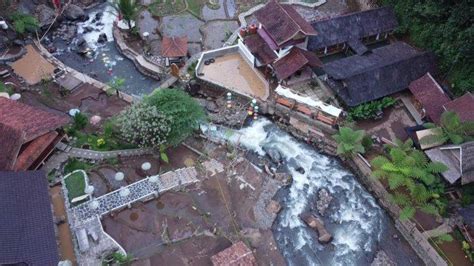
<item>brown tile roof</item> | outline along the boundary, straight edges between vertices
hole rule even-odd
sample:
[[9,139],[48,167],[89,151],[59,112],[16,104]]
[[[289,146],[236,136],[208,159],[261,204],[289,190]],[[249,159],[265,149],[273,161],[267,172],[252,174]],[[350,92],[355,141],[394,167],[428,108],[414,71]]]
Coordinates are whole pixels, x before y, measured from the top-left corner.
[[22,145],[35,139],[68,123],[69,119],[68,117],[50,113],[34,107],[15,101],[4,98],[0,98],[0,145],[3,150],[0,154],[0,170],[11,170],[14,166],[19,152]]
[[254,34],[245,38],[244,42],[246,46],[259,61],[263,64],[268,64],[272,63],[276,58],[277,60],[277,56],[275,53],[260,35],[256,34]]
[[29,169],[38,158],[47,148],[55,139],[59,135],[55,130],[50,132],[35,139],[29,143],[26,147],[19,155],[16,160],[13,170],[17,171],[21,170],[25,170]]
[[474,96],[469,92],[467,92],[467,93],[460,97],[455,99],[450,102],[443,105],[444,109],[449,111],[453,111],[457,113],[462,121],[465,122],[470,121],[474,121]]
[[169,58],[178,57],[182,57],[187,55],[188,45],[187,40],[188,42],[188,38],[185,36],[181,37],[163,37],[161,51],[162,56],[165,57],[171,57]]
[[214,266],[252,266],[257,265],[256,260],[251,250],[241,241],[224,250],[211,257],[211,260]]
[[274,0],[270,0],[264,7],[256,11],[254,14],[257,19],[263,26],[277,44],[280,45],[288,41],[298,33],[302,33],[305,35],[316,35],[316,32],[309,22],[308,22],[295,10],[289,5],[282,5]]
[[312,67],[321,67],[322,63],[319,59],[314,53],[307,51],[301,49],[297,47],[293,47],[288,54],[283,57],[274,63],[272,65],[274,69],[279,80],[283,80],[289,77],[304,66],[308,65]]
[[431,75],[430,73],[426,73],[425,75],[418,79],[413,81],[409,84],[409,89],[420,103],[422,103],[424,109],[429,117],[433,122],[438,123],[444,110],[443,105],[449,102],[450,98],[446,95],[440,86],[436,81]]

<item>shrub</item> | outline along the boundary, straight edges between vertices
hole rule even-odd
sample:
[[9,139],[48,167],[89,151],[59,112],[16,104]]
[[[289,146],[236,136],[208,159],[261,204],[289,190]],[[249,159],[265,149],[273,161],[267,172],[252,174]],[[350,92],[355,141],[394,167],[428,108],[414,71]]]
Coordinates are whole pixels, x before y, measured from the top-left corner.
[[168,116],[162,113],[154,106],[141,103],[142,104],[136,104],[125,110],[118,119],[122,136],[127,141],[133,143],[141,147],[150,147],[159,148],[166,143],[167,138],[170,134],[172,121]]
[[74,115],[73,120],[73,129],[76,130],[81,130],[85,128],[87,126],[88,122],[88,117],[85,115],[81,113],[78,113]]
[[39,27],[39,23],[37,19],[33,16],[26,14],[15,12],[10,17],[10,18],[13,22],[13,26],[15,31],[19,34],[22,35],[28,31],[34,31]]
[[177,145],[193,133],[193,131],[199,127],[199,123],[205,119],[205,113],[202,107],[190,96],[181,90],[175,89],[162,89],[156,91],[145,99],[145,103],[155,107],[161,113],[170,119],[170,131],[167,137],[167,142],[172,145]]
[[87,171],[88,169],[92,168],[93,165],[86,162],[78,161],[80,160],[73,158],[75,159],[70,159],[67,163],[64,168],[64,174],[67,174],[72,172],[76,170],[83,170]]
[[350,109],[349,112],[349,119],[355,120],[359,120],[372,119],[377,117],[378,113],[378,112],[382,111],[387,108],[394,105],[396,102],[396,100],[390,97],[386,97],[379,100],[377,100],[362,104]]

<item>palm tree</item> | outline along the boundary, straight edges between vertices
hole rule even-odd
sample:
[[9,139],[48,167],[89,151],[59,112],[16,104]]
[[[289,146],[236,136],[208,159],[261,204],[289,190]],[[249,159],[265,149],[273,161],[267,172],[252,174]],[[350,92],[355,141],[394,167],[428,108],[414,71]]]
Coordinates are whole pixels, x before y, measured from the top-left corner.
[[371,161],[374,170],[372,175],[377,178],[387,179],[390,190],[393,191],[392,195],[393,201],[399,205],[402,209],[400,217],[404,219],[412,218],[417,208],[424,212],[432,214],[437,212],[436,199],[440,196],[429,189],[437,183],[437,178],[436,174],[440,174],[449,168],[440,162],[429,162],[427,158],[422,151],[417,150],[412,147],[413,143],[410,139],[405,142],[397,141],[398,146],[389,146],[388,156],[378,156]]
[[332,136],[338,144],[337,149],[337,154],[345,156],[350,156],[354,155],[358,153],[365,153],[365,149],[363,145],[362,146],[362,141],[365,136],[365,130],[354,130],[348,127],[342,127],[339,129],[339,133]]
[[132,21],[134,21],[137,16],[138,12],[138,5],[136,1],[137,0],[114,0],[113,5],[113,6],[116,10],[127,23],[130,31],[132,28]]
[[440,123],[439,127],[432,123],[426,123],[424,127],[434,129],[434,134],[421,138],[420,141],[423,144],[445,143],[449,141],[454,144],[460,144],[471,139],[474,132],[474,122],[462,122],[459,117],[455,112],[445,111],[441,116]]

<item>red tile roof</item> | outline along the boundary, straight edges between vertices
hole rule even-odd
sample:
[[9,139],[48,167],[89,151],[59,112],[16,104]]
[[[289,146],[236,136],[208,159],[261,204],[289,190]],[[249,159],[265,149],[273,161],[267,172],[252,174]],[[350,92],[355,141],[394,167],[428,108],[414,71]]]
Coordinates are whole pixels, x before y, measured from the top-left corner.
[[274,69],[279,80],[283,80],[289,77],[296,72],[305,66],[308,65],[312,67],[321,67],[322,63],[319,59],[314,53],[301,49],[297,47],[293,47],[289,53],[274,63],[272,65]]
[[22,152],[18,156],[13,170],[17,171],[29,169],[32,165],[48,147],[55,139],[59,135],[55,130],[50,132],[37,138],[30,142]]
[[162,56],[171,58],[176,57],[182,57],[187,55],[188,47],[188,42],[187,44],[188,38],[185,36],[181,37],[163,37],[161,51]]
[[2,148],[2,152],[0,152],[0,170],[11,170],[14,166],[19,152],[22,145],[31,141],[49,132],[61,127],[69,122],[69,117],[50,113],[38,108],[34,107],[15,101],[0,97],[0,145]]
[[241,241],[224,250],[211,257],[211,260],[214,266],[252,266],[257,265],[256,260],[251,250]]
[[446,95],[440,86],[436,81],[431,75],[430,73],[425,74],[425,75],[409,84],[409,88],[415,97],[423,106],[428,116],[433,122],[438,123],[444,110],[443,105],[449,102],[450,98]]
[[474,121],[474,96],[469,92],[467,92],[467,93],[460,97],[455,99],[448,103],[444,104],[444,109],[449,111],[453,111],[457,113],[462,121],[465,122],[470,121]]
[[293,38],[296,34],[301,33],[305,35],[316,35],[316,32],[309,22],[308,22],[290,5],[282,5],[274,0],[270,0],[264,7],[256,11],[254,14],[257,19],[264,27],[269,34],[278,45],[281,45]]
[[272,63],[276,58],[277,60],[277,56],[275,53],[260,35],[256,34],[254,34],[245,38],[244,42],[246,46],[250,51],[261,63],[266,65]]

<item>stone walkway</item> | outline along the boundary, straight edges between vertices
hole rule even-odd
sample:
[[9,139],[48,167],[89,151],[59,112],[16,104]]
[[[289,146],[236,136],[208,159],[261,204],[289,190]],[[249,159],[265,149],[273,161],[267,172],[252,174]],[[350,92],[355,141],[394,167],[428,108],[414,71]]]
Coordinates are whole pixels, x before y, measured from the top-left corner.
[[130,192],[128,196],[124,197],[119,194],[122,189],[113,191],[95,199],[99,202],[99,207],[96,209],[92,209],[89,202],[84,203],[71,209],[72,218],[71,222],[74,226],[78,226],[98,216],[102,216],[113,211],[124,207],[138,201],[146,199],[150,197],[156,197],[160,194],[178,187],[198,182],[197,173],[194,167],[190,167],[168,172],[159,176],[159,182],[157,183],[150,182],[149,178],[143,179],[137,182],[131,184],[123,188],[123,189],[127,188]]
[[128,149],[122,150],[104,151],[104,152],[85,149],[76,148],[72,148],[67,152],[70,157],[72,157],[95,160],[101,160],[109,158],[113,158],[119,156],[137,156],[151,154],[155,151],[151,148]]

